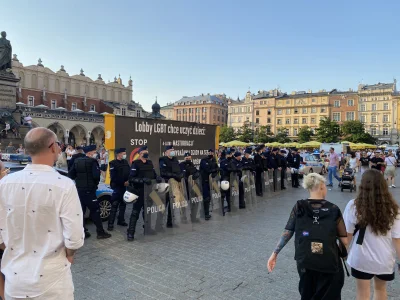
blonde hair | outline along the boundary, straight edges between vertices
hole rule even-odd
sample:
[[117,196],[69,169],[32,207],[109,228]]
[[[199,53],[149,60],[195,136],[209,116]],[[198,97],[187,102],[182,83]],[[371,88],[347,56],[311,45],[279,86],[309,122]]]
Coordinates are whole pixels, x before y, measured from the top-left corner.
[[304,177],[302,185],[304,189],[311,190],[313,190],[317,188],[322,184],[325,184],[326,181],[324,177],[319,174],[315,173],[311,173]]

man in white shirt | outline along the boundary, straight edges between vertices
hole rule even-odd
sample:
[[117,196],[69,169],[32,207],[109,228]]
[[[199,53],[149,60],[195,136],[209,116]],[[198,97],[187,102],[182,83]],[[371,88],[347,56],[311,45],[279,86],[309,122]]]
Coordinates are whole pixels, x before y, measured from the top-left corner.
[[74,299],[74,289],[70,267],[76,250],[84,245],[84,236],[82,210],[74,182],[68,178],[57,173],[53,168],[61,151],[56,135],[51,131],[45,128],[38,127],[28,132],[24,141],[26,152],[32,157],[32,163],[23,170],[7,176],[0,181],[0,247],[5,248],[1,267],[6,279],[5,296],[6,300],[20,299],[20,298],[40,300],[49,299],[66,300]]

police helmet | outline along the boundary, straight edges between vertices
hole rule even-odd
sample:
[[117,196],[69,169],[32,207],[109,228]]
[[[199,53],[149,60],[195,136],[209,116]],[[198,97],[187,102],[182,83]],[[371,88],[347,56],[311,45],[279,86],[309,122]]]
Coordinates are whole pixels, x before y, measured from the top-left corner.
[[160,193],[167,193],[169,189],[169,184],[165,183],[159,183],[156,185],[156,189],[155,190]]
[[221,181],[221,189],[225,191],[229,189],[229,181],[223,180],[225,181]]
[[123,200],[127,203],[137,202],[135,201],[137,200],[139,196],[136,195],[127,191],[126,191],[123,196]]

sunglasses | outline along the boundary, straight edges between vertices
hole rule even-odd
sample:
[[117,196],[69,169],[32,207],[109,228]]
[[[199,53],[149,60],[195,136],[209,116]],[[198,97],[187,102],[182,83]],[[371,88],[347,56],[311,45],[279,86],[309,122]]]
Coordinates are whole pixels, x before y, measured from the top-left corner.
[[52,143],[47,147],[50,148],[55,144],[57,144],[60,148],[61,144],[59,141],[57,141]]

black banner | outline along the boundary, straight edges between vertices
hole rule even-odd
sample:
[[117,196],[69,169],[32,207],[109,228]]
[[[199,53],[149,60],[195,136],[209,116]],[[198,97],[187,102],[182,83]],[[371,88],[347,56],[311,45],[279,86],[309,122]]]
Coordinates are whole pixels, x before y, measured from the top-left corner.
[[149,152],[149,157],[152,161],[157,172],[159,168],[159,157],[164,156],[165,147],[168,145],[173,145],[175,150],[176,156],[179,161],[183,160],[185,152],[191,152],[193,163],[198,166],[200,163],[200,159],[206,156],[209,149],[215,149],[216,139],[216,130],[217,126],[169,120],[135,118],[120,116],[115,116],[115,148],[127,148],[127,158],[130,164],[134,160],[138,159],[138,151],[142,146],[147,145]]

